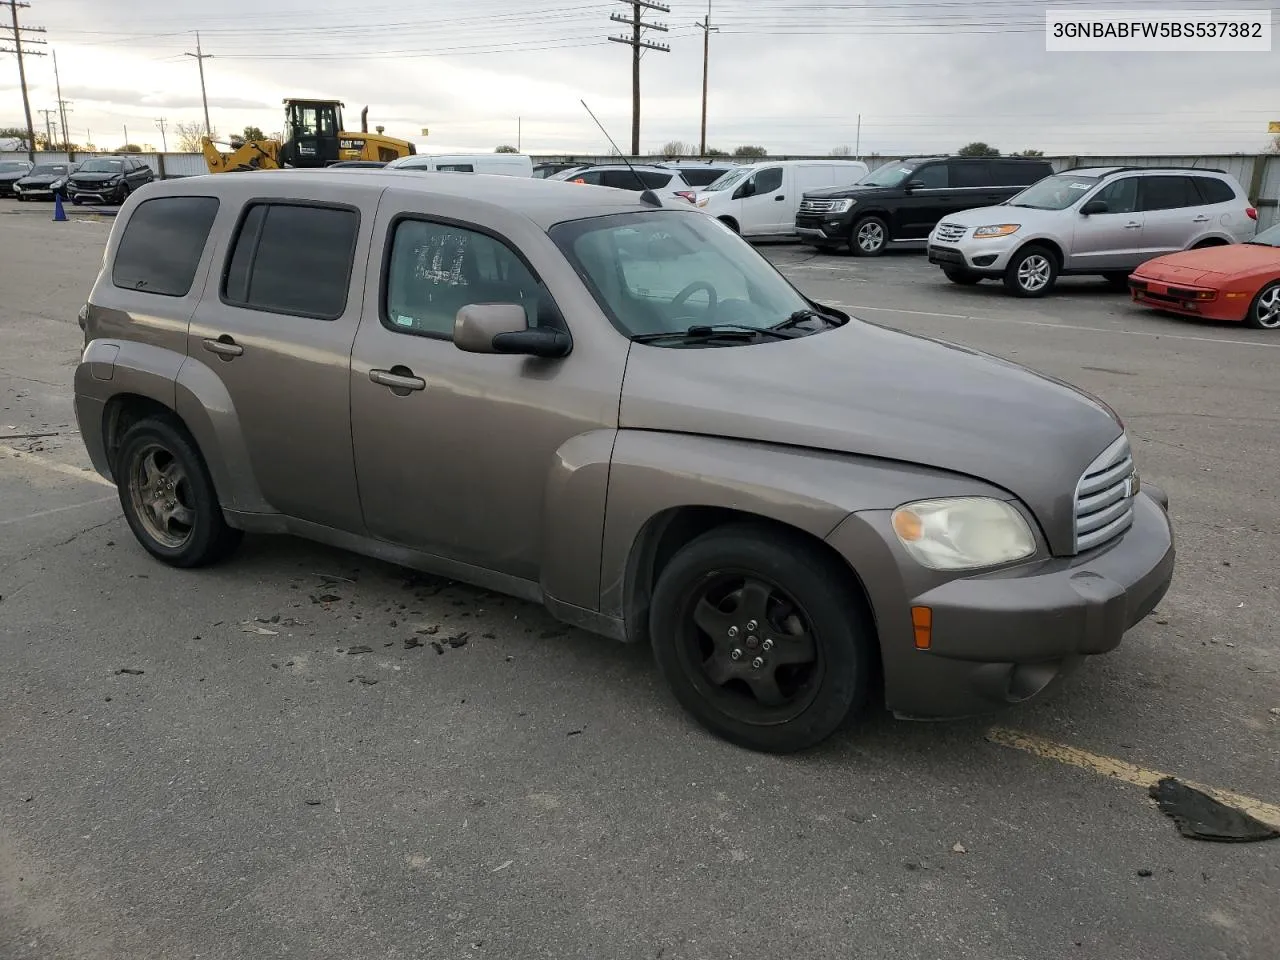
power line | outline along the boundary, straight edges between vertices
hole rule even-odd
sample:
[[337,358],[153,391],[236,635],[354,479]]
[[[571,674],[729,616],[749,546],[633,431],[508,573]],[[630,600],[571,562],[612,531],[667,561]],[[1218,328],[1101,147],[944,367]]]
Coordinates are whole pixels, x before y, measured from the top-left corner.
[[610,20],[629,25],[632,31],[630,36],[608,36],[609,41],[622,43],[632,47],[632,155],[640,155],[640,114],[641,110],[640,71],[641,54],[643,50],[653,50],[661,52],[670,52],[669,45],[643,40],[643,31],[652,30],[665,33],[669,31],[665,25],[646,22],[641,18],[646,10],[669,13],[670,7],[652,0],[622,0],[631,4],[633,16],[629,19],[618,13],[610,14]]

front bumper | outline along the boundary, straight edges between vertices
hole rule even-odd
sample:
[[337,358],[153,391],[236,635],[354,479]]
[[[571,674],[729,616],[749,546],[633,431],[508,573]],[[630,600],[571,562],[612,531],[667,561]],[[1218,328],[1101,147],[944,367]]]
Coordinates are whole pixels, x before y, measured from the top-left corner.
[[1167,281],[1135,274],[1130,277],[1129,286],[1131,297],[1134,303],[1187,316],[1230,321],[1244,321],[1253,294],[1236,291],[1221,291],[1215,288]]
[[[1152,487],[1135,498],[1135,522],[1124,535],[1102,548],[1077,557],[1050,559],[929,585],[928,576],[896,546],[886,513],[860,514],[863,526],[846,521],[831,537],[832,544],[846,556],[867,562],[868,526],[876,532],[893,568],[881,566],[874,573],[859,565],[876,616],[885,675],[887,707],[903,717],[942,718],[987,713],[1003,705],[1024,701],[1045,691],[1088,656],[1114,650],[1126,632],[1154,610],[1169,588],[1175,566],[1175,544],[1162,493]],[[931,617],[930,643],[920,648],[912,622],[912,607],[927,607]]]
[[0,181],[0,197],[11,197],[15,196],[14,187],[14,181]]
[[66,189],[66,195],[71,199],[77,201],[92,201],[100,203],[108,203],[117,195],[121,185],[118,183],[107,186],[79,187],[70,184]]
[[822,245],[828,245],[847,241],[852,229],[852,212],[836,214],[798,214],[795,223],[795,233],[802,239]]
[[1002,276],[1014,252],[1021,246],[1021,242],[1013,237],[976,240],[967,237],[955,242],[941,242],[931,236],[927,243],[928,261],[943,268],[957,269],[983,276],[995,277]]

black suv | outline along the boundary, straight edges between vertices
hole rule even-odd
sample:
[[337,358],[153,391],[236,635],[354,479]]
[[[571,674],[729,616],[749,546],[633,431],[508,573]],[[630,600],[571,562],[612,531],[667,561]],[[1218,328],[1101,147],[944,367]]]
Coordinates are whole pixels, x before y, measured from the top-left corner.
[[66,193],[75,205],[88,201],[122,204],[131,192],[155,179],[154,171],[143,161],[132,157],[110,156],[95,156],[84,161],[67,182]]
[[879,256],[891,244],[924,244],[934,226],[946,216],[968,209],[1003,203],[1028,186],[1054,173],[1048,160],[1028,158],[986,158],[934,157],[892,162],[875,169],[853,186],[805,191],[796,220],[796,232],[803,241],[825,250],[847,246],[857,256]]

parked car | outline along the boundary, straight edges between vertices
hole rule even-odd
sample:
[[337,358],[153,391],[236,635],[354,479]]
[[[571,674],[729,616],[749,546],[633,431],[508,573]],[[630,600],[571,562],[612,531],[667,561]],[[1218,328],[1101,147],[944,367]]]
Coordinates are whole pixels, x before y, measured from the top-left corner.
[[455,172],[524,177],[533,177],[533,160],[526,154],[486,154],[458,155],[442,155],[418,154],[401,157],[387,163],[385,169],[445,172]]
[[[739,165],[732,161],[724,160],[674,160],[659,162],[656,166],[678,170],[687,184],[695,190],[709,186],[721,177],[735,169]],[[686,199],[696,202],[696,197],[692,195]]]
[[652,190],[665,197],[692,203],[695,191],[679,170],[655,165],[639,164],[604,164],[573,171],[562,179],[570,183],[602,186],[637,192]]
[[412,177],[386,172],[328,170],[167,180],[128,201],[113,225],[100,271],[80,317],[86,347],[74,378],[77,421],[94,468],[117,484],[123,513],[140,544],[164,563],[191,568],[228,556],[243,531],[295,534],[544,604],[559,619],[618,640],[650,643],[675,696],[709,730],[751,748],[784,752],[817,744],[882,693],[889,710],[916,718],[966,715],[1033,697],[1089,655],[1110,651],[1166,594],[1175,554],[1164,495],[1138,479],[1125,427],[1104,403],[1010,362],[858,320],[803,295],[747,243],[687,205],[665,208],[646,195],[520,178]]
[[569,161],[544,161],[534,165],[532,173],[533,178],[544,179],[551,178],[556,174],[570,170],[583,169],[588,165]]
[[16,181],[13,185],[14,195],[21,201],[37,199],[51,199],[56,195],[65,195],[67,177],[76,170],[77,165],[73,163],[47,163],[37,165],[25,176]]
[[853,185],[805,192],[795,222],[797,236],[822,250],[844,248],[859,256],[878,256],[891,246],[924,245],[933,227],[943,218],[967,209],[1001,203],[1037,181],[1053,174],[1052,165],[1044,159],[935,157],[884,164]]
[[0,160],[0,197],[14,197],[13,186],[15,182],[28,174],[31,170],[33,165],[25,160]]
[[1072,169],[1039,181],[1004,204],[971,210],[945,218],[929,235],[928,256],[952,282],[966,286],[986,278],[1003,279],[1006,288],[1017,296],[1034,297],[1048,295],[1061,275],[1099,275],[1124,290],[1130,272],[1146,260],[1185,249],[1241,242],[1252,238],[1257,228],[1257,214],[1240,183],[1222,170],[1168,167],[1096,167]]
[[1280,330],[1280,227],[1280,222],[1241,244],[1204,247],[1152,259],[1139,266],[1128,279],[1133,302],[1181,315],[1244,323],[1257,329]]
[[67,179],[66,193],[74,205],[88,201],[122,204],[133,191],[155,180],[155,175],[150,166],[137,158],[122,156],[95,156],[83,162]]
[[852,184],[868,173],[867,164],[858,161],[832,159],[764,161],[740,166],[698,191],[696,203],[701,208],[747,238],[782,237],[794,235],[796,215],[805,192],[823,188]]

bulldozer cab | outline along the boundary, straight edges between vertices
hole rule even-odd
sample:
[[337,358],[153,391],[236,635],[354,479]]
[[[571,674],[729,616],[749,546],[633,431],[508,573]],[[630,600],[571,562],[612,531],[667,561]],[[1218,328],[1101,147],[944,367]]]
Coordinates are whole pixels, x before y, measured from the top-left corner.
[[342,129],[342,103],[337,101],[290,100],[284,100],[285,110],[284,142],[280,150],[281,165],[295,167],[322,167],[339,160],[339,134]]

